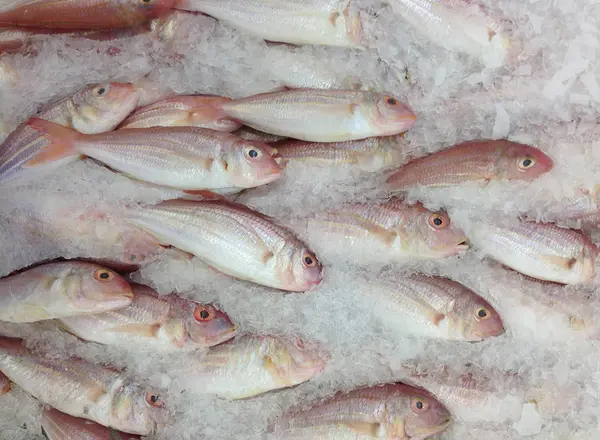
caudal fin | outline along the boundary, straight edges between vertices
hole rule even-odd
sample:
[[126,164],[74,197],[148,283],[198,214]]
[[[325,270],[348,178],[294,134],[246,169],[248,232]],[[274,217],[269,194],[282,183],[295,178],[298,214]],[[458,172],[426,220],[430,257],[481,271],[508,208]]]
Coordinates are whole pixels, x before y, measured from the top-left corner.
[[27,167],[54,162],[72,156],[77,156],[81,154],[76,151],[75,145],[75,141],[80,134],[76,131],[42,119],[36,118],[32,118],[25,124],[41,134],[48,142],[33,158],[26,163]]

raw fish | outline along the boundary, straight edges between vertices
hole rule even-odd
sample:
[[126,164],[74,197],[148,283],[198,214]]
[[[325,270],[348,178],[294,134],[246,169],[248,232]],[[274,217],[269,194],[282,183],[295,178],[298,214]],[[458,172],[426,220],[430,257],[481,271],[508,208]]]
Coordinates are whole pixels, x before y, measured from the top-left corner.
[[0,396],[8,393],[11,389],[11,383],[9,379],[2,373],[0,371]]
[[312,44],[358,48],[363,46],[363,33],[361,17],[349,0],[249,0],[241,2],[236,0],[179,0],[175,6],[179,9],[201,12],[230,23],[235,26],[266,40],[295,44]]
[[199,202],[179,200],[171,200],[154,206],[129,209],[125,216],[128,221],[152,234],[160,243],[173,246],[197,256],[216,269],[226,274],[263,285],[289,291],[305,292],[321,282],[322,268],[314,253],[289,230],[276,224],[269,218],[242,205],[216,201],[207,201]]
[[134,299],[130,306],[104,313],[84,316],[78,316],[60,319],[60,325],[79,338],[89,341],[110,345],[146,346],[153,349],[166,349],[210,347],[235,337],[235,326],[226,314],[209,304],[204,305],[175,295],[160,296],[149,287],[137,284],[132,284]]
[[51,263],[32,268],[20,273],[0,279],[0,321],[19,323],[33,322],[83,314],[100,313],[128,306],[132,302],[133,294],[130,285],[119,275],[111,270],[95,264],[75,261]]
[[443,431],[451,424],[451,413],[427,391],[398,383],[358,389],[347,393],[340,393],[308,410],[299,411],[283,418],[277,423],[273,433],[268,438],[275,440],[298,440],[303,439],[326,440],[409,439],[415,440],[424,439]]
[[382,94],[362,91],[307,89],[299,89],[260,94],[223,103],[222,108],[224,115],[260,131],[307,141],[320,142],[333,142],[353,140],[376,136],[385,136],[398,134],[407,130],[414,124],[416,117],[412,111],[397,98]]
[[536,148],[504,140],[482,140],[467,142],[422,158],[416,159],[401,167],[390,176],[387,181],[394,190],[405,190],[415,186],[434,187],[444,187],[457,185],[467,181],[522,180],[528,181],[533,180],[552,169],[553,163],[549,157]]
[[287,137],[275,135],[269,133],[265,133],[251,128],[244,125],[243,127],[235,131],[234,134],[244,139],[249,140],[256,140],[264,142],[269,143],[277,142],[282,140],[287,139]]
[[84,154],[136,179],[158,185],[185,190],[229,190],[236,191],[269,183],[279,178],[281,171],[276,151],[267,145],[256,142],[246,142],[231,134],[196,127],[160,127],[122,130],[94,135],[85,135],[49,122],[34,118],[28,122],[30,127],[44,134],[47,144],[39,154],[28,162],[28,166],[58,161],[64,158]]
[[64,360],[53,359],[34,352],[26,348],[21,339],[0,337],[0,370],[13,382],[43,403],[47,404],[66,414],[91,420],[108,427],[134,434],[147,435],[154,431],[157,424],[166,424],[168,415],[158,393],[133,381],[117,369],[87,362],[83,359],[75,358]]
[[195,390],[203,394],[213,394],[226,399],[241,399],[256,396],[273,390],[295,386],[311,379],[322,372],[325,363],[318,355],[312,343],[305,342],[298,338],[245,335],[221,345],[211,348],[201,360],[195,364],[189,374],[195,385]]
[[46,408],[42,414],[42,430],[48,440],[141,440],[141,436],[116,431],[88,420],[74,417],[51,408]]
[[123,28],[139,25],[151,19],[167,13],[172,7],[176,0],[79,0],[75,2],[71,0],[5,0],[0,7],[0,26],[31,27],[58,29],[100,29]]
[[[112,130],[117,127],[136,106],[140,97],[140,92],[131,84],[112,83],[93,85],[89,86],[74,94],[49,105],[38,113],[36,117],[88,134],[99,133]],[[26,164],[49,144],[41,134],[24,123],[8,136],[0,147],[0,184],[13,179],[29,176],[38,176],[42,170],[54,169],[70,162],[77,160],[77,155],[68,157],[41,167],[30,167]]]

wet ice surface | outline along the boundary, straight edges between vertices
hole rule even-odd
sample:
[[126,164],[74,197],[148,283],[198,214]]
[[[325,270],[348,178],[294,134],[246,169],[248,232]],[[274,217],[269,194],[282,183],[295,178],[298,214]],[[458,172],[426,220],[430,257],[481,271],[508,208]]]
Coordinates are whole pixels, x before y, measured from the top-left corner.
[[[41,346],[61,356],[72,353],[93,361],[110,363],[163,390],[162,396],[173,410],[175,423],[159,435],[158,439],[263,439],[270,420],[292,406],[306,406],[337,391],[411,377],[406,365],[416,365],[431,389],[468,379],[478,391],[477,397],[454,407],[456,422],[440,439],[586,439],[599,437],[598,420],[600,369],[596,328],[600,305],[594,288],[563,287],[532,282],[469,251],[464,257],[413,265],[352,264],[340,257],[341,242],[324,239],[307,227],[310,216],[345,202],[384,198],[383,176],[340,169],[311,169],[290,165],[281,181],[248,192],[238,199],[291,226],[320,253],[325,267],[325,280],[316,290],[303,294],[283,294],[213,273],[198,260],[149,246],[123,246],[129,236],[118,218],[120,208],[135,202],[153,203],[177,194],[141,185],[87,160],[21,189],[0,192],[0,241],[3,251],[0,268],[1,275],[36,262],[57,257],[136,257],[143,267],[133,277],[166,293],[175,290],[199,301],[217,301],[243,331],[297,334],[327,346],[332,357],[323,375],[298,387],[239,402],[197,396],[184,389],[171,372],[189,365],[190,356],[154,353],[139,347],[128,350],[85,344],[49,325],[0,325],[2,334],[27,336],[32,346]],[[418,156],[478,137],[503,137],[537,146],[553,158],[556,169],[531,184],[464,185],[460,189],[411,191],[409,200],[422,200],[429,208],[447,207],[454,221],[468,229],[478,221],[517,221],[518,216],[560,221],[581,186],[591,190],[600,183],[600,148],[596,120],[600,103],[598,60],[600,3],[581,0],[487,2],[493,10],[510,18],[523,51],[508,67],[490,68],[479,60],[436,47],[410,29],[388,5],[366,0],[361,4],[368,16],[366,28],[371,47],[368,51],[271,45],[202,16],[188,17],[173,46],[177,53],[142,35],[117,45],[118,53],[109,44],[56,37],[36,45],[37,56],[12,55],[0,58],[0,131],[6,133],[47,101],[98,81],[134,81],[147,74],[179,93],[208,93],[238,97],[286,86],[363,87],[389,92],[405,98],[420,118],[406,137],[406,155]],[[397,276],[417,270],[449,276],[483,295],[504,316],[506,334],[477,344],[420,339],[396,334],[362,297],[355,280],[364,276],[374,282],[387,274]],[[17,389],[0,398],[0,438],[13,440],[41,438],[39,419],[41,411],[36,401]]]

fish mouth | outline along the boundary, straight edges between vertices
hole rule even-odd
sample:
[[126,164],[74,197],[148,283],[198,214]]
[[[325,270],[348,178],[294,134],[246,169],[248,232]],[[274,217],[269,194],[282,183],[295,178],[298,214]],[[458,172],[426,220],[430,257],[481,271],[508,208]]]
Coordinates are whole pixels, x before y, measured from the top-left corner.
[[463,240],[457,243],[455,247],[457,251],[457,253],[461,253],[466,251],[467,250],[471,247],[470,242],[468,239],[463,239]]
[[228,341],[233,338],[237,335],[237,327],[234,326],[233,328],[226,332],[222,333],[219,335],[214,337],[210,337],[206,338],[206,343],[211,347],[221,344]]

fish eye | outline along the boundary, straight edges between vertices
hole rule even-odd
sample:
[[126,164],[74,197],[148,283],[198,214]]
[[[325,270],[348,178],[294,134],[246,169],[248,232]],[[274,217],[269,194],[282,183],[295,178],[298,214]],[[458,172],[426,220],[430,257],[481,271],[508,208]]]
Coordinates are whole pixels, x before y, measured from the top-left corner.
[[305,345],[303,340],[301,338],[297,338],[296,345],[297,348],[301,350],[303,350],[305,349]]
[[536,164],[536,162],[535,158],[527,156],[528,157],[519,158],[518,162],[518,166],[520,171],[524,171],[530,168]]
[[305,253],[303,257],[303,264],[307,267],[314,267],[317,265],[317,261],[315,256],[309,253]]
[[411,404],[411,408],[413,412],[420,413],[428,410],[429,408],[429,403],[422,398],[420,397],[416,397],[412,399]]
[[388,98],[387,101],[388,104],[391,105],[395,105],[397,104],[397,100],[393,98]]
[[252,159],[256,159],[262,157],[262,151],[254,147],[247,147],[245,153],[248,158]]
[[108,282],[113,280],[114,278],[114,273],[108,270],[104,269],[99,269],[94,272],[94,279],[101,282]]
[[198,321],[202,322],[211,320],[213,318],[213,314],[212,312],[208,307],[204,306],[199,306],[197,307],[196,307],[193,314],[194,314],[194,318]]
[[109,86],[105,85],[104,85],[97,87],[95,90],[95,94],[98,96],[103,96],[107,93]]
[[449,220],[447,216],[443,213],[439,212],[435,213],[434,213],[429,217],[428,221],[431,227],[435,229],[442,229],[448,226],[449,222]]
[[475,315],[476,319],[479,321],[488,319],[490,316],[490,314],[487,308],[483,307],[480,307],[476,310]]
[[152,392],[147,392],[146,397],[146,401],[149,405],[154,407],[161,408],[165,405],[164,404],[160,399],[160,397],[158,394],[150,393]]

